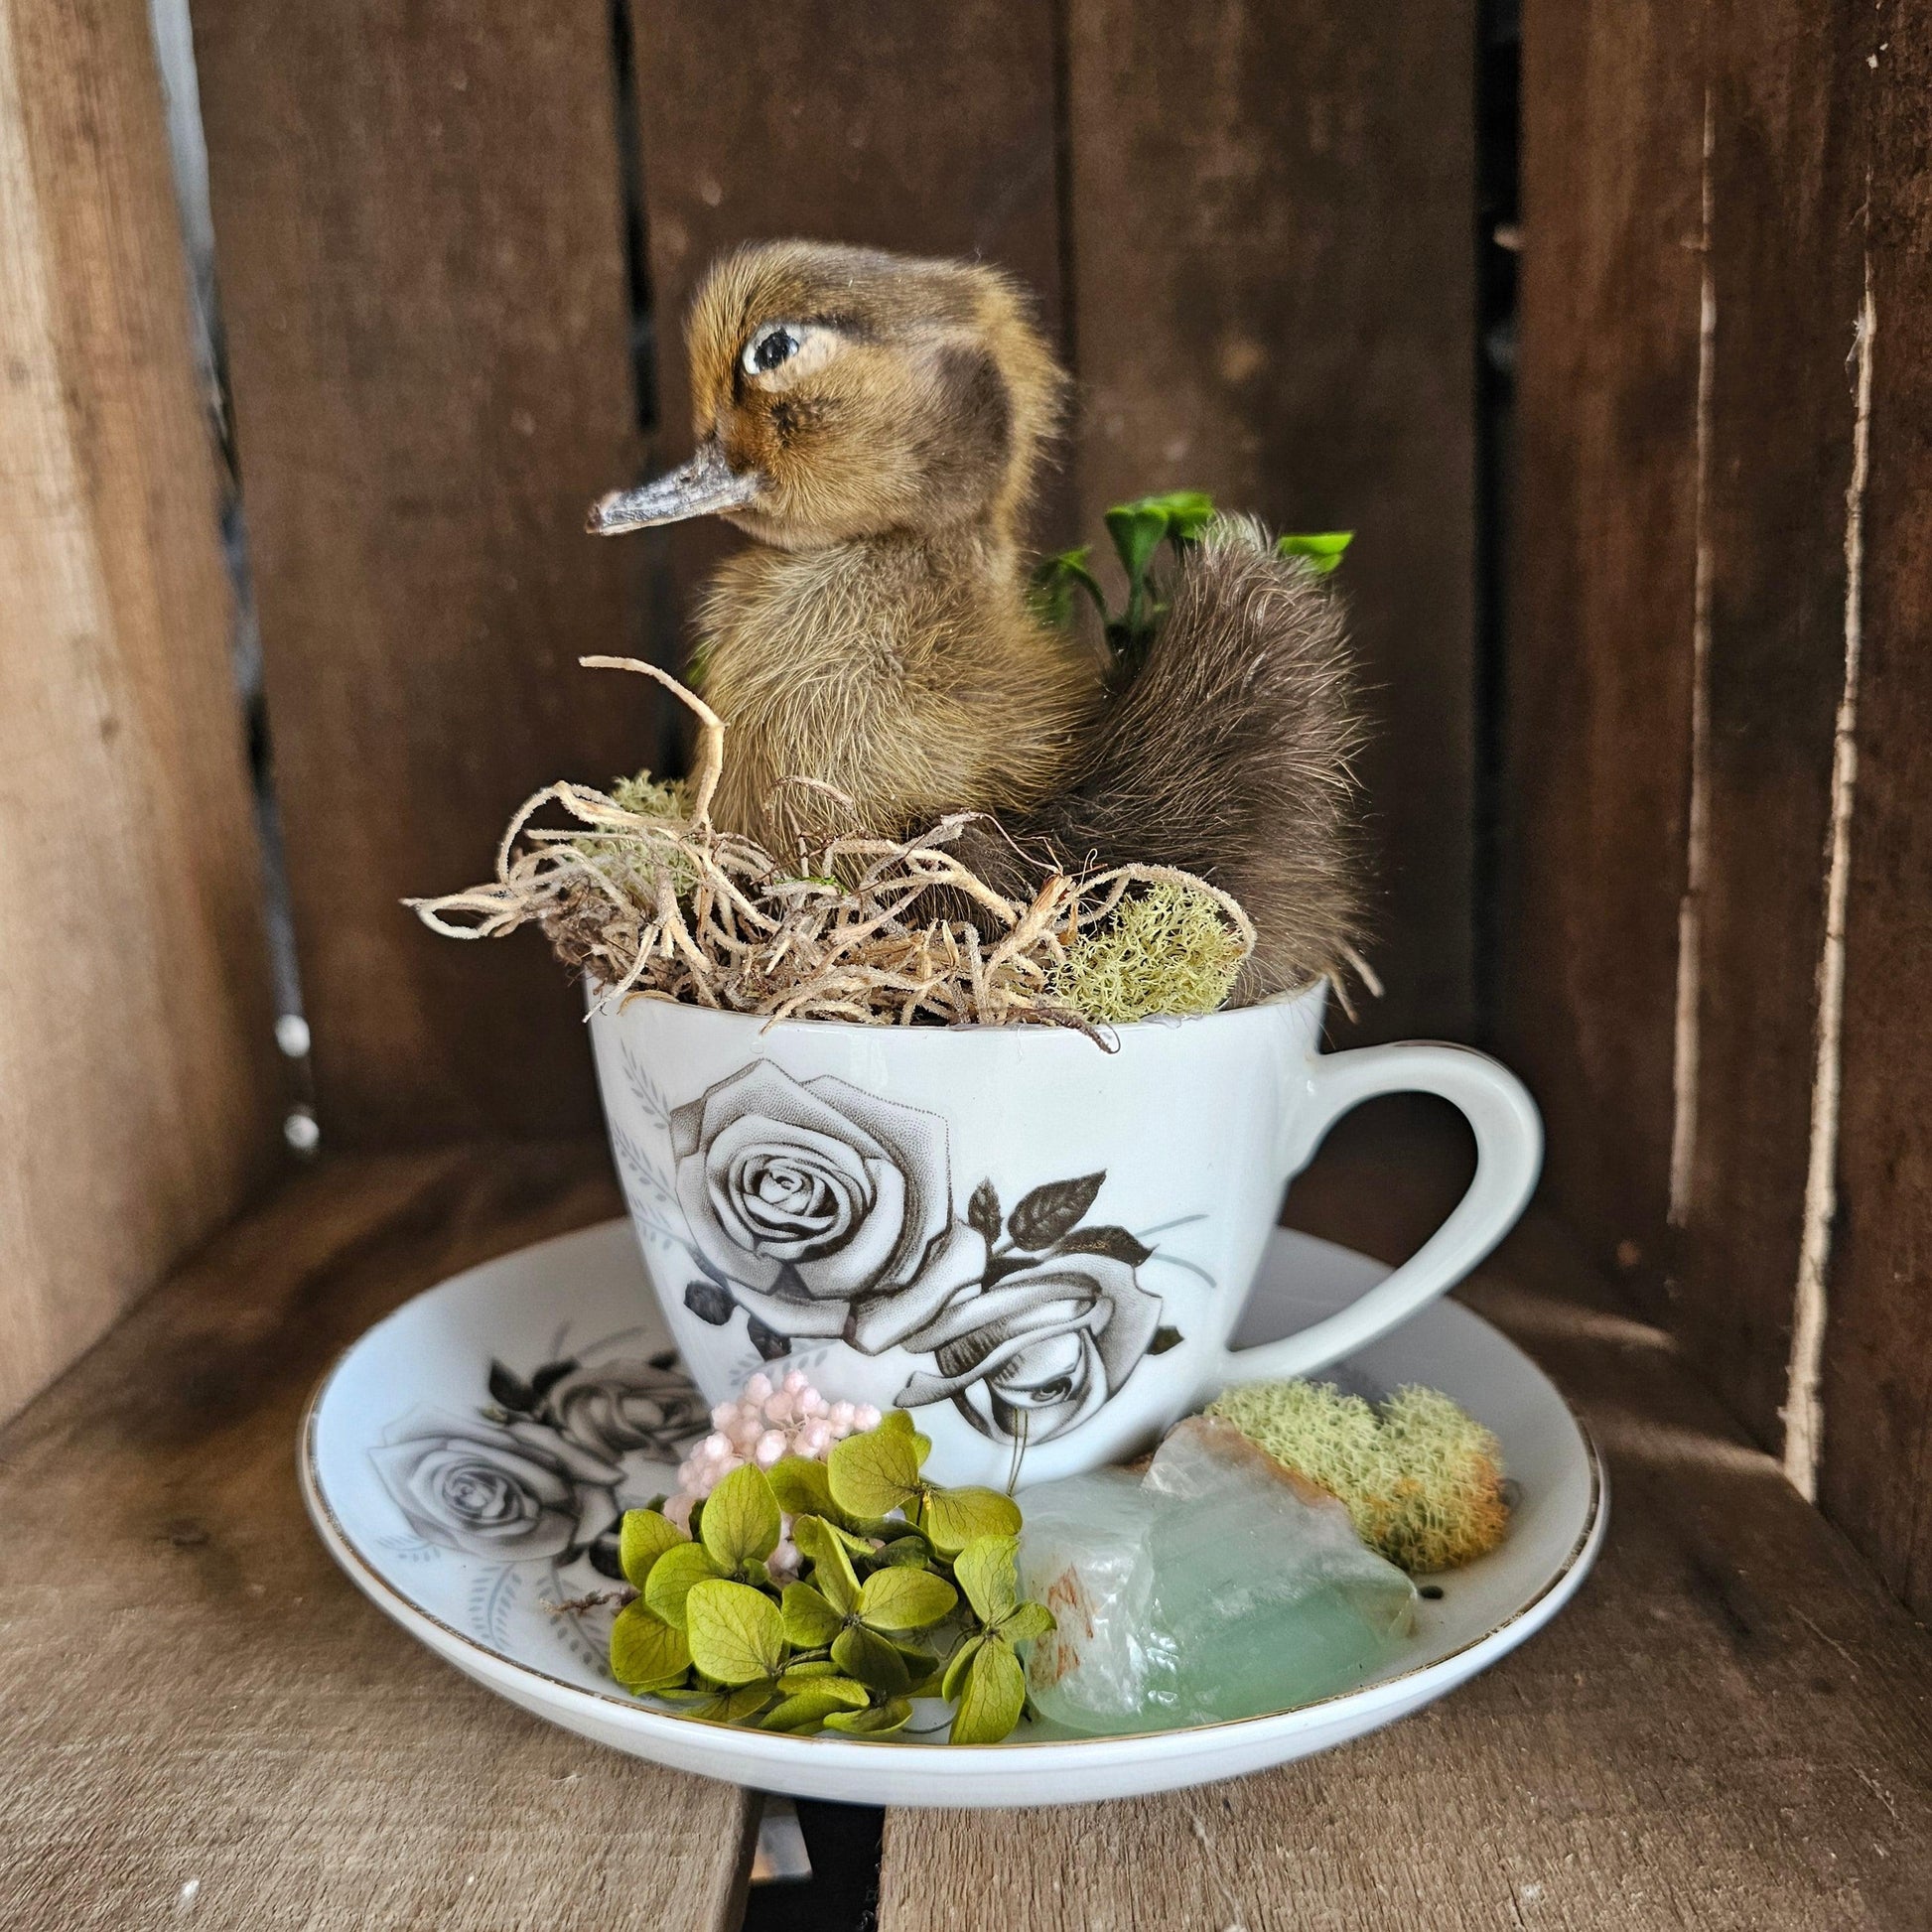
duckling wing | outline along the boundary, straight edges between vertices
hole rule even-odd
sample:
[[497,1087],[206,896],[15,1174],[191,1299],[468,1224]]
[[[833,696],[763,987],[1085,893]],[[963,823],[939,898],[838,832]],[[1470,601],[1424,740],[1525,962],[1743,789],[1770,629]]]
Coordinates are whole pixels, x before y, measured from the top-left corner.
[[1259,937],[1236,997],[1251,1000],[1340,969],[1363,936],[1364,877],[1358,786],[1350,761],[1365,737],[1342,604],[1328,582],[1299,560],[1279,556],[1259,524],[1222,517],[1173,573],[1169,611],[1141,672],[1099,719],[1078,782],[1032,810],[980,829],[960,854],[1000,890],[1018,894],[1038,877],[1023,853],[1070,870],[1131,863],[1175,866],[1208,880],[1241,900]]

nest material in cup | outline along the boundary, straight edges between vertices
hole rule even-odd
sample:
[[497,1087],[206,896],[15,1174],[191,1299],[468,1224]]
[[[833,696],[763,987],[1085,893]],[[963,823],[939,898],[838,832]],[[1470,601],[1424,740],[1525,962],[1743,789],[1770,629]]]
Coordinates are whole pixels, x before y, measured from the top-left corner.
[[[696,769],[688,781],[621,780],[608,793],[570,782],[548,785],[519,807],[499,844],[495,882],[444,897],[407,901],[435,931],[457,938],[498,937],[534,921],[570,968],[589,973],[607,1007],[640,996],[767,1017],[889,1024],[1060,1024],[1092,1033],[1098,1023],[1211,1011],[1225,1002],[1255,934],[1235,899],[1197,877],[1171,868],[1127,865],[1074,877],[1040,864],[1038,888],[1028,901],[994,891],[950,849],[977,815],[955,813],[903,842],[853,834],[842,794],[806,778],[787,781],[811,796],[819,823],[787,858],[713,825],[709,812],[724,758],[724,724],[704,702],[656,667],[628,658],[585,657],[586,666],[634,670],[664,682],[699,718]],[[547,805],[574,821],[561,827],[534,823]]]

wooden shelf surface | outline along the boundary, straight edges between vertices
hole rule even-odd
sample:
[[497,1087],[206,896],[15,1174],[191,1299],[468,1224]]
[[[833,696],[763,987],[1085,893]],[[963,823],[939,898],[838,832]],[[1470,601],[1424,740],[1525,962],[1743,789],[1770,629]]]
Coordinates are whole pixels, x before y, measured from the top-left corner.
[[[388,1308],[467,1264],[617,1211],[600,1151],[576,1144],[334,1160],[295,1180],[144,1304],[0,1438],[0,1705],[7,1717],[0,1808],[0,1924],[38,1930],[185,1922],[207,1927],[731,1928],[740,1915],[757,1803],[732,1788],[652,1768],[526,1718],[422,1652],[352,1589],[310,1533],[297,1496],[292,1446],[301,1403],[331,1357]],[[1932,1894],[1932,1642],[1684,1371],[1664,1334],[1626,1315],[1548,1221],[1532,1220],[1463,1294],[1548,1367],[1588,1419],[1611,1469],[1612,1529],[1596,1574],[1551,1629],[1449,1701],[1345,1749],[1237,1784],[1109,1806],[1034,1813],[889,1813],[880,1928],[1075,1928],[1601,1929],[1924,1927]],[[1433,1207],[1343,1152],[1309,1177],[1296,1218],[1323,1232],[1425,1225]]]

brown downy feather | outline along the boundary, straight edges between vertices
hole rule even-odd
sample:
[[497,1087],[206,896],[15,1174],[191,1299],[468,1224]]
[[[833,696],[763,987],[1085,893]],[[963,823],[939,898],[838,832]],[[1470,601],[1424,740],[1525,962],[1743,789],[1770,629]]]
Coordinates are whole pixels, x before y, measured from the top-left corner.
[[1075,784],[1029,812],[1005,816],[959,850],[982,876],[1009,893],[1027,890],[1042,857],[1063,870],[1128,861],[1178,868],[1203,877],[1238,898],[1257,928],[1258,944],[1236,993],[1247,1001],[1345,969],[1364,929],[1357,790],[1351,759],[1364,737],[1341,602],[1329,585],[1300,561],[1278,556],[1258,523],[1223,516],[1165,586],[1171,603],[1140,674],[1102,715]]
[[[879,832],[959,809],[1026,810],[1064,780],[1099,697],[1098,663],[1072,637],[1042,624],[1030,606],[1019,528],[1045,443],[1057,428],[1063,379],[1018,286],[990,267],[809,243],[743,247],[713,268],[696,297],[688,326],[697,433],[714,438],[733,471],[760,479],[759,492],[732,518],[761,543],[728,561],[710,583],[699,614],[704,694],[731,726],[733,753],[715,807],[718,822],[786,852],[827,801],[780,781],[801,774],[852,798],[859,828]],[[780,319],[815,332],[795,362],[748,380],[743,355],[759,327]]]

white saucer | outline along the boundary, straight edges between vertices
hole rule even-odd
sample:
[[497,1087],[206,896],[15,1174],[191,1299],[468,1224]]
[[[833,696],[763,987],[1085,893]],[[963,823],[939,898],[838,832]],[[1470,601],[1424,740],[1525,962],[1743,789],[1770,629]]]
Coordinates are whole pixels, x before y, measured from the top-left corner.
[[[670,1487],[675,1442],[708,1428],[704,1404],[679,1374],[625,1221],[613,1221],[497,1259],[427,1291],[366,1332],[327,1375],[305,1415],[299,1453],[304,1497],[325,1544],[358,1587],[405,1629],[467,1674],[527,1710],[609,1745],[685,1770],[797,1796],[879,1805],[1021,1806],[1141,1794],[1243,1774],[1340,1743],[1419,1709],[1488,1666],[1544,1625],[1580,1587],[1603,1535],[1607,1496],[1591,1444],[1551,1384],[1522,1352],[1465,1308],[1441,1302],[1328,1374],[1367,1395],[1417,1380],[1445,1390],[1498,1434],[1519,1494],[1509,1537],[1491,1557],[1438,1579],[1407,1653],[1358,1688],[1277,1716],[1124,1737],[1069,1738],[1024,1727],[999,1746],[777,1735],[702,1723],[654,1711],[617,1688],[604,1666],[601,1612],[560,1614],[546,1607],[606,1586],[581,1538],[601,1530],[618,1506],[646,1503]],[[1284,1230],[1275,1235],[1237,1341],[1271,1340],[1332,1311],[1389,1271],[1333,1244]]]

